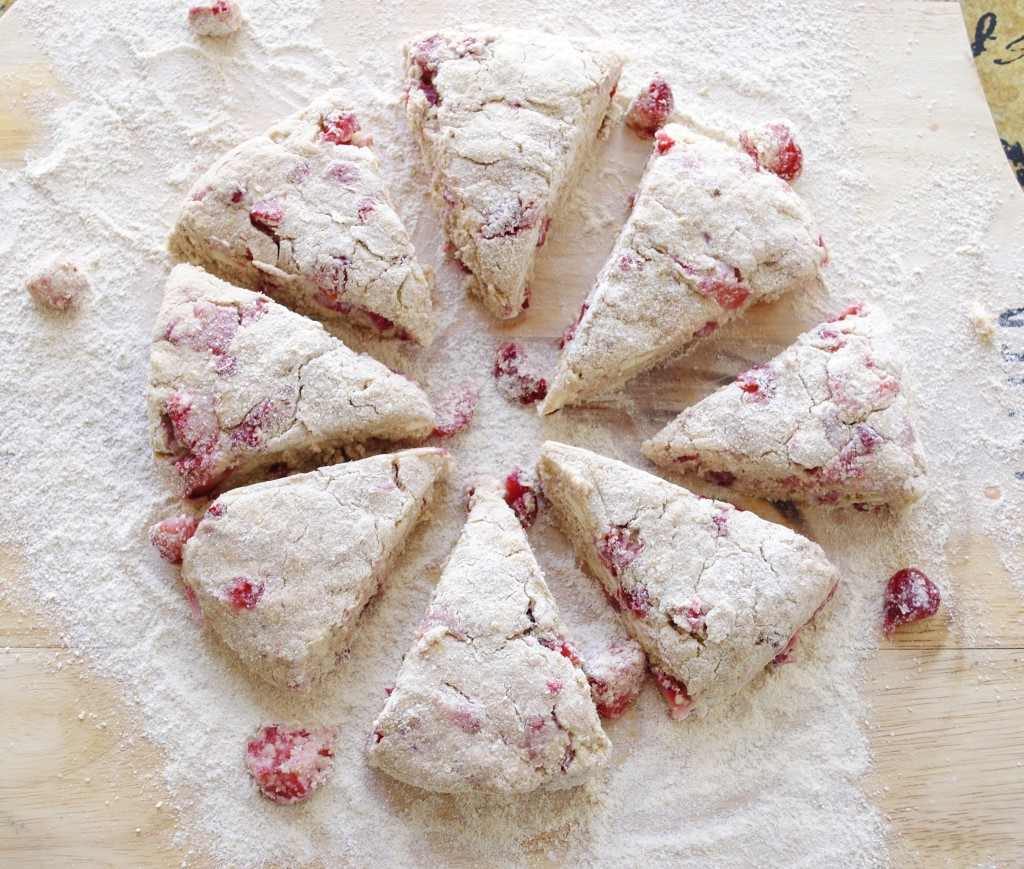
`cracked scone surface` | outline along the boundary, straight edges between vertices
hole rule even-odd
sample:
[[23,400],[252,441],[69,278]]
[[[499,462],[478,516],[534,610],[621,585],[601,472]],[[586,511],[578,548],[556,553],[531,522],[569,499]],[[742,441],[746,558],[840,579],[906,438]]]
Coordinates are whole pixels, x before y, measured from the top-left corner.
[[786,182],[768,171],[759,170],[749,154],[671,123],[659,132],[629,217],[574,326],[563,338],[563,347],[545,400],[538,408],[543,415],[619,386],[640,372],[692,348],[694,344],[759,301],[770,301],[815,279],[827,254],[807,206]]
[[517,317],[529,303],[528,285],[538,247],[544,243],[550,223],[577,178],[608,113],[623,60],[604,43],[518,30],[446,30],[423,33],[405,45],[407,112],[431,176],[431,184],[454,258],[468,272],[467,285],[493,316],[502,319]]
[[230,151],[197,180],[183,204],[171,240],[171,248],[182,257],[230,281],[269,294],[282,303],[320,319],[340,318],[387,335],[429,344],[433,335],[431,282],[417,261],[410,239],[390,201],[377,162],[345,93],[335,90],[320,97],[309,106]]
[[203,615],[222,639],[259,677],[281,688],[306,690],[334,668],[346,649],[367,603],[380,591],[393,562],[419,518],[432,502],[436,484],[448,476],[451,464],[444,449],[420,448],[374,457],[237,489],[220,496],[210,507],[183,551],[182,578],[197,596]]
[[247,483],[267,471],[281,472],[333,461],[340,448],[374,438],[396,440],[425,438],[435,424],[429,399],[418,386],[368,356],[357,354],[317,324],[276,304],[266,297],[225,283],[194,266],[182,264],[173,269],[167,281],[163,305],[155,323],[147,397],[151,437],[157,463],[167,469],[176,488],[188,498]]
[[794,344],[766,364],[740,374],[737,380],[688,409],[643,445],[644,454],[656,463],[681,473],[690,473],[760,497],[872,509],[887,505],[899,508],[917,499],[925,489],[925,463],[902,386],[903,374],[892,326],[880,310],[862,303],[849,309],[843,316],[802,334]]
[[817,613],[839,581],[839,574],[816,544],[787,529],[725,503],[699,497],[682,488],[620,462],[560,443],[546,442],[538,466],[545,493],[576,552],[602,586],[628,631],[644,648],[663,691],[667,675],[683,699],[679,711],[703,710],[737,693],[774,660],[788,651],[791,639]]
[[441,792],[526,792],[541,788],[563,788],[579,785],[607,760],[611,746],[601,728],[587,682],[571,644],[566,641],[566,629],[518,519],[504,501],[495,483],[489,479],[476,486],[467,523],[448,561],[396,681],[396,685],[374,725],[366,747],[371,763],[399,780],[429,790]]

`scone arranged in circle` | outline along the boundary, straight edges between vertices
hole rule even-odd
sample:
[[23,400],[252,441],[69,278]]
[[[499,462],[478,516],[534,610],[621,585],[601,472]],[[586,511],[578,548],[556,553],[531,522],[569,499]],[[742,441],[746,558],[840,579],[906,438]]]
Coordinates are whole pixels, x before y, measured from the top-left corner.
[[468,520],[441,576],[413,644],[406,655],[391,694],[374,725],[367,747],[370,762],[400,781],[439,792],[526,792],[541,788],[564,788],[580,784],[607,760],[611,747],[601,728],[587,682],[556,605],[517,518],[492,480],[481,481],[472,495]]
[[223,640],[259,677],[281,688],[306,690],[334,668],[350,641],[367,602],[380,591],[389,570],[418,519],[430,505],[438,482],[447,477],[451,464],[444,449],[419,448],[318,469],[313,472],[239,488],[220,496],[211,506],[183,550],[182,578],[195,594],[204,616]]
[[766,498],[850,506],[862,511],[902,506],[917,499],[925,488],[925,469],[922,449],[909,416],[908,404],[901,385],[902,370],[891,324],[880,310],[859,303],[837,319],[804,333],[792,346],[766,364],[743,372],[735,381],[691,407],[643,445],[644,453],[659,465]]
[[837,586],[839,575],[818,546],[790,530],[724,503],[699,497],[682,488],[620,462],[560,443],[546,442],[538,466],[545,493],[576,552],[599,582],[631,634],[647,652],[653,674],[675,717],[707,708],[737,693],[771,662],[787,662],[798,631],[814,617]]
[[172,251],[229,281],[266,293],[301,312],[326,320],[341,318],[386,335],[429,343],[433,334],[431,288],[406,231],[389,200],[375,155],[346,94],[336,90],[321,96],[306,108],[230,151],[197,180],[183,205],[171,239]]
[[543,245],[551,222],[576,180],[607,115],[622,65],[621,57],[603,43],[517,30],[444,30],[422,34],[405,45],[407,113],[422,150],[453,257],[468,272],[467,285],[497,319],[516,318],[529,303],[528,285],[538,247]]
[[177,489],[187,498],[246,483],[262,475],[331,462],[341,447],[375,438],[396,440],[424,438],[434,428],[434,414],[426,395],[417,385],[367,356],[356,354],[315,322],[294,313],[262,296],[226,283],[191,265],[178,265],[168,277],[163,306],[156,320],[147,398],[152,441],[157,461],[168,469]]
[[562,352],[540,413],[547,414],[621,385],[638,373],[681,353],[759,301],[770,301],[815,279],[827,253],[806,205],[783,179],[756,164],[749,154],[671,123],[659,131],[630,216],[581,311],[578,321],[563,337]]

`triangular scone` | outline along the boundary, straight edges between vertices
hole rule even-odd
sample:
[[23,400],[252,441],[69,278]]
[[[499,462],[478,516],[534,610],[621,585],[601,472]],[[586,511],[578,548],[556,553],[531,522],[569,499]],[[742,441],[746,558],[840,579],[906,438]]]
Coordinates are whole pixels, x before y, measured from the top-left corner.
[[406,45],[408,117],[421,146],[453,257],[469,273],[467,284],[497,319],[517,317],[529,302],[528,285],[538,247],[543,245],[551,221],[574,183],[607,116],[623,60],[605,44],[536,32],[512,30],[440,31],[424,33]]
[[335,90],[320,97],[309,106],[233,149],[198,179],[184,202],[171,238],[171,248],[182,257],[230,281],[269,294],[278,301],[323,320],[341,318],[390,336],[407,337],[428,345],[433,335],[431,288],[406,231],[389,200],[376,158],[344,92]]
[[737,380],[686,410],[643,446],[644,453],[657,464],[761,497],[854,507],[860,510],[880,509],[884,505],[901,506],[918,499],[925,487],[924,458],[901,387],[902,370],[890,322],[880,311],[863,304],[850,308],[843,316],[803,334],[792,346],[766,364],[742,373]]
[[366,747],[371,763],[401,781],[437,792],[528,792],[542,787],[563,788],[578,785],[607,760],[611,745],[602,731],[588,685],[559,613],[519,521],[491,479],[480,483],[471,499],[469,518],[442,574],[412,646],[405,657],[392,692],[375,723]]
[[782,178],[758,167],[748,154],[671,123],[659,132],[631,213],[574,326],[563,338],[563,350],[539,413],[550,413],[621,385],[640,372],[681,353],[758,301],[769,301],[814,279],[827,254],[806,205]]
[[267,297],[234,287],[190,265],[178,265],[168,278],[163,305],[155,323],[147,397],[152,441],[157,460],[171,469],[175,484],[185,497],[195,497],[250,482],[265,472],[280,473],[336,459],[335,449],[374,438],[393,440],[424,438],[433,428],[434,415],[428,398],[416,384],[367,356],[355,353],[316,323],[272,302]]
[[305,690],[334,668],[349,643],[365,605],[380,590],[394,558],[432,498],[436,483],[447,476],[451,466],[445,450],[423,448],[374,457],[237,489],[222,495],[212,504],[183,550],[182,576],[186,586],[194,591],[203,614],[227,645],[259,676],[278,687]]
[[789,530],[725,503],[699,497],[682,488],[620,462],[577,448],[549,441],[543,446],[538,468],[545,492],[578,556],[600,582],[630,633],[647,652],[656,681],[669,700],[675,717],[716,704],[740,690],[769,663],[785,660],[797,632],[817,613],[840,579],[818,545]]

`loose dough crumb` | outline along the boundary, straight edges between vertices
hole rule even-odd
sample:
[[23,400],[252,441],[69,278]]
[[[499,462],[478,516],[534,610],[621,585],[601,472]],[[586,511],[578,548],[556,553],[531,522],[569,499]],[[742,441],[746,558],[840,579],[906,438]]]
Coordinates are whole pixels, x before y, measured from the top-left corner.
[[26,283],[27,290],[38,302],[56,310],[64,310],[77,305],[89,287],[89,280],[65,254],[57,253],[39,265]]

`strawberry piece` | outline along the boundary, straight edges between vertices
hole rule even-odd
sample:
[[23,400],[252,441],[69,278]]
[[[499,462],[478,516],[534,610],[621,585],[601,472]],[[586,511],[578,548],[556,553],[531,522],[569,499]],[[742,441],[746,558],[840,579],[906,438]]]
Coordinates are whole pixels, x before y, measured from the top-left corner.
[[673,139],[661,130],[659,130],[655,135],[655,151],[659,154],[664,154],[674,146],[675,140]]
[[190,513],[177,516],[170,517],[152,525],[149,530],[149,540],[163,559],[173,564],[179,564],[182,560],[182,553],[184,545],[195,533],[198,526],[197,520]]
[[705,481],[724,487],[731,487],[735,481],[735,477],[731,472],[725,471],[708,471],[703,474]]
[[505,479],[505,490],[504,499],[516,515],[524,529],[530,529],[537,516],[539,505],[538,497],[534,487],[526,478],[525,474],[518,466]]
[[628,127],[643,138],[652,138],[659,129],[665,125],[674,106],[674,98],[670,87],[664,77],[655,71],[651,83],[631,102],[624,121]]
[[451,437],[467,426],[471,421],[474,415],[479,396],[479,390],[476,384],[469,382],[462,384],[440,398],[435,405],[435,427],[432,434],[437,437]]
[[224,590],[224,595],[228,602],[235,611],[248,610],[255,608],[264,591],[264,585],[255,581],[249,577],[243,576],[233,577]]
[[509,342],[498,348],[492,374],[496,380],[499,392],[508,400],[524,405],[530,405],[544,399],[547,393],[547,383],[530,361],[523,346],[515,342]]
[[562,656],[567,658],[574,666],[581,666],[581,659],[574,645],[563,637],[556,634],[552,633],[537,638],[541,646],[559,652]]
[[435,35],[429,39],[414,46],[410,52],[410,61],[418,67],[419,75],[418,80],[410,80],[406,83],[406,87],[418,87],[423,93],[430,105],[435,106],[440,102],[439,96],[434,84],[434,78],[439,66],[438,50],[441,40],[441,35]]
[[582,669],[587,677],[598,713],[603,717],[610,720],[620,717],[636,699],[642,687],[647,667],[646,657],[637,642],[627,639],[620,641],[614,638],[609,641],[596,645],[588,645],[585,650],[586,656],[582,664]]
[[26,288],[36,301],[55,310],[65,310],[78,304],[80,300],[89,287],[89,281],[73,262],[62,254],[56,254],[39,265],[26,283]]
[[262,232],[273,235],[284,220],[284,212],[279,202],[273,200],[256,202],[251,208],[249,215],[251,224]]
[[884,619],[883,626],[886,636],[891,636],[895,628],[933,616],[940,606],[940,592],[931,580],[922,572],[914,568],[904,568],[895,573],[889,580],[885,590],[884,601]]
[[651,665],[650,672],[663,696],[669,705],[669,716],[674,719],[684,719],[694,703],[687,692],[686,686],[681,682],[663,671],[655,665]]
[[324,783],[333,770],[334,745],[338,735],[336,727],[323,727],[312,730],[302,729],[287,729],[279,725],[269,725],[260,729],[249,741],[246,752],[246,764],[258,787],[265,797],[277,803],[292,804],[305,799]]
[[195,4],[189,9],[188,18],[189,24],[198,35],[217,37],[227,36],[237,31],[240,27],[243,20],[240,6],[236,0],[206,0]]
[[323,140],[336,145],[353,144],[353,137],[362,129],[356,114],[346,111],[336,111],[321,119],[320,126]]
[[759,169],[772,173],[787,181],[795,180],[802,172],[802,151],[793,138],[791,130],[785,124],[777,123],[741,132],[739,136],[741,146],[751,157]]
[[723,310],[732,311],[740,307],[750,295],[750,288],[744,283],[739,269],[716,259],[712,266],[701,268],[685,262],[674,256],[673,260],[685,274],[694,278],[699,292],[717,302]]
[[613,577],[618,578],[621,574],[635,559],[643,548],[643,543],[638,537],[636,531],[628,527],[613,527],[606,532],[603,539],[598,545],[598,554],[601,561],[609,571]]
[[742,391],[748,395],[753,402],[764,403],[774,396],[777,386],[777,376],[773,367],[769,363],[748,370],[740,374],[736,380]]
[[559,344],[559,349],[563,349],[567,343],[571,342],[580,323],[589,308],[589,304],[585,301],[582,306],[576,322],[565,330],[562,335]]

